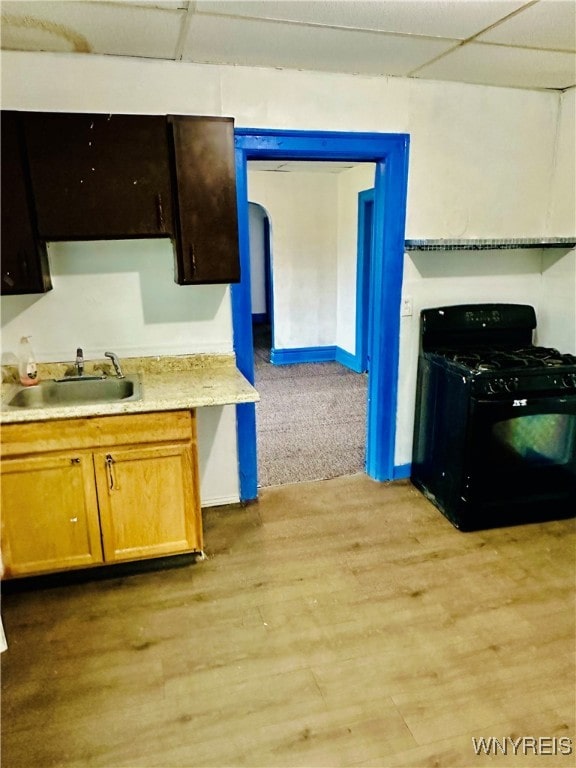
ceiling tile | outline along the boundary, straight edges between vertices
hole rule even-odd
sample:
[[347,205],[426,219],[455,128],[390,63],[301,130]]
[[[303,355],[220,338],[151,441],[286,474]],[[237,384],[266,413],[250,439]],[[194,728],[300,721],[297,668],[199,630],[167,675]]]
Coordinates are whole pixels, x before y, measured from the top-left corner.
[[202,13],[223,14],[240,17],[251,17],[255,19],[273,19],[286,21],[435,37],[465,39],[476,34],[524,5],[528,0],[443,0],[382,0],[378,1],[352,0],[284,0],[278,3],[267,0],[199,0],[196,4],[196,10]]
[[2,23],[1,30],[2,48],[7,49],[89,53],[158,58],[174,58],[182,21],[186,14],[184,10],[168,10],[129,3],[51,2],[2,2]]
[[549,88],[564,89],[576,84],[575,54],[533,50],[524,48],[510,48],[494,45],[475,43],[469,43],[449,53],[435,62],[423,67],[414,74],[418,77],[511,87],[530,88]]
[[145,58],[176,59],[204,63],[371,75],[412,76],[423,78],[525,88],[566,88],[575,83],[576,56],[568,51],[576,51],[576,0],[217,0],[39,0],[7,0],[2,3],[2,48],[16,50],[91,53]]
[[572,0],[540,0],[540,1],[479,36],[477,40],[502,44],[569,51],[576,51],[576,3]]
[[427,38],[412,38],[379,33],[306,26],[203,15],[194,15],[183,50],[183,60],[203,63],[216,63],[249,66],[262,66],[379,75],[403,75],[453,47],[456,41]]

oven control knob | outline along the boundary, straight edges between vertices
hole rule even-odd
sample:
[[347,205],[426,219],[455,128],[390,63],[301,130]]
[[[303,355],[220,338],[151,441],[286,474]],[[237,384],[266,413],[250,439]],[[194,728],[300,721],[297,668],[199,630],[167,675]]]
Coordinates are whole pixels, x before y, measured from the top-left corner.
[[571,388],[576,387],[576,374],[568,374],[563,376],[561,380],[562,386],[566,388]]
[[517,390],[518,389],[519,379],[517,378],[511,378],[513,379],[509,379],[504,383],[504,387],[507,392],[513,392]]
[[488,393],[493,394],[498,393],[503,391],[504,387],[504,379],[495,379],[487,383],[487,389]]

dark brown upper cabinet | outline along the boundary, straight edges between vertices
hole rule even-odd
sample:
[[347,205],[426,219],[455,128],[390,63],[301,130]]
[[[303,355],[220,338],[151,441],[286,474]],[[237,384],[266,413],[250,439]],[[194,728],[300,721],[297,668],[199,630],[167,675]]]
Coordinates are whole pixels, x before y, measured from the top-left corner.
[[171,237],[174,242],[176,282],[182,285],[237,282],[240,278],[234,151],[234,123],[232,118],[173,116],[110,115],[32,112],[3,113],[2,156],[2,200],[3,293],[13,281],[11,292],[36,292],[50,287],[45,241],[55,241]]
[[52,287],[49,273],[46,244],[38,239],[36,233],[34,207],[26,167],[26,158],[19,116],[17,112],[3,111],[1,125],[1,271],[0,293],[4,295],[44,293]]
[[24,113],[23,120],[31,181],[36,207],[39,238],[46,240],[84,240],[170,236],[172,232],[172,191],[166,117],[156,116],[44,113]]
[[234,146],[234,123],[232,118],[176,116],[169,116],[168,121],[171,128],[176,196],[178,203],[176,218],[176,237],[178,246],[176,250],[178,282],[182,284],[239,282],[240,276]]

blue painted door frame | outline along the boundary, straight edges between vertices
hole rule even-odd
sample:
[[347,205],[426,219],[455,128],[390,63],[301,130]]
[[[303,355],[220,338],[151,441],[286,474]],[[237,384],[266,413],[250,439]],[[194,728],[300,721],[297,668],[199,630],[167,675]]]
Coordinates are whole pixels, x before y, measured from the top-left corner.
[[[371,272],[369,305],[373,330],[370,341],[370,373],[368,381],[366,471],[369,476],[377,480],[393,480],[394,474],[401,295],[404,248],[408,166],[409,136],[404,134],[357,133],[313,131],[287,131],[271,129],[235,129],[235,135],[239,238],[242,281],[232,286],[232,318],[237,366],[250,382],[254,383],[254,366],[251,315],[247,174],[247,161],[272,159],[371,162],[376,164],[374,195],[373,260]],[[254,404],[237,405],[237,425],[240,495],[241,500],[246,501],[257,498],[256,416]]]
[[370,295],[372,256],[373,250],[374,188],[362,191],[358,195],[358,221],[357,254],[356,312],[356,333],[355,337],[356,351],[356,370],[363,373],[369,369],[369,356],[368,351],[371,346],[371,336],[372,330],[369,312],[370,306]]

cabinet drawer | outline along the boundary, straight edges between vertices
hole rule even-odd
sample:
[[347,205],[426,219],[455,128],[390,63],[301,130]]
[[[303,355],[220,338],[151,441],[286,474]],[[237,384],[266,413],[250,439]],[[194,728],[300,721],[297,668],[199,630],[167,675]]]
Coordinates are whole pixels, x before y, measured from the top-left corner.
[[47,452],[98,448],[143,443],[157,443],[196,440],[195,411],[170,411],[149,413],[13,424],[3,426],[1,436],[1,457],[5,457]]

